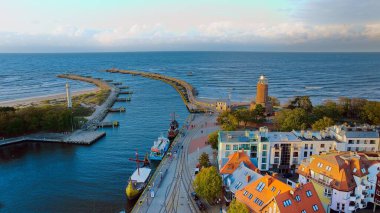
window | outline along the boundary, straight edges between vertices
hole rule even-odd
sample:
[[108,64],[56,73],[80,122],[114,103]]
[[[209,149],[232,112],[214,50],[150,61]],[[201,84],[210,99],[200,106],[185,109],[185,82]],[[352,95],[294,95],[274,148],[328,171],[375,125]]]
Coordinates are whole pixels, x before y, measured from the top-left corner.
[[310,157],[313,153],[312,150],[311,152],[310,150]]
[[279,158],[274,158],[274,164],[279,164]]
[[375,140],[370,140],[370,144],[375,144]]
[[290,199],[288,199],[284,201],[283,202],[284,207],[290,206],[292,204]]
[[267,145],[265,144],[262,146],[263,150],[266,150],[267,149]]
[[265,157],[262,158],[262,163],[266,163],[267,162],[267,158]]
[[238,145],[233,145],[233,150],[238,150]]
[[349,145],[350,144],[353,144],[353,140],[348,140]]
[[363,168],[361,169],[362,173],[366,173],[366,172],[365,168]]
[[254,202],[260,206],[262,206],[263,202],[264,201],[259,200],[261,199],[255,198]]
[[308,149],[308,144],[305,144],[305,149]]
[[349,147],[348,146],[347,151],[351,151],[351,147]]
[[313,144],[311,144],[310,147],[310,149],[313,149]]
[[307,152],[305,150],[304,155],[304,157],[307,157]]
[[324,148],[325,146],[325,144],[320,144],[320,148]]
[[311,197],[312,196],[312,192],[309,190],[307,190],[306,193],[307,197]]
[[231,149],[230,145],[226,145],[226,150],[230,150]]
[[242,184],[242,182],[239,182],[235,187],[235,189],[239,189],[239,188]]
[[253,195],[251,194],[249,194],[248,198],[251,199]]
[[340,203],[338,201],[337,205],[337,209],[340,210]]
[[326,170],[329,171],[331,171],[332,167],[331,169],[331,166],[326,166]]
[[318,211],[319,209],[317,205],[316,204],[312,206],[312,207],[314,211]]
[[293,157],[298,157],[298,152],[293,152]]
[[342,203],[342,209],[340,210],[344,211],[345,209],[345,205],[346,204]]
[[266,170],[267,168],[266,169],[266,164],[262,164],[261,166],[261,170]]
[[299,202],[301,200],[299,195],[298,194],[295,198],[296,201]]
[[274,144],[274,148],[277,149],[279,149],[279,145],[278,144]]
[[245,197],[248,193],[248,191],[244,190],[243,196],[244,195]]
[[271,190],[273,193],[276,189],[276,187],[272,186]]
[[279,152],[275,152],[275,157],[279,157]]
[[353,172],[354,174],[357,170],[355,167],[353,170]]
[[306,213],[306,210],[302,210],[301,213]]
[[262,156],[265,157],[267,156],[267,151],[262,151]]
[[257,189],[260,193],[262,191],[265,186],[265,183],[264,182],[260,182],[256,188],[256,191]]
[[319,162],[317,165],[320,169],[321,168],[323,167],[323,164]]

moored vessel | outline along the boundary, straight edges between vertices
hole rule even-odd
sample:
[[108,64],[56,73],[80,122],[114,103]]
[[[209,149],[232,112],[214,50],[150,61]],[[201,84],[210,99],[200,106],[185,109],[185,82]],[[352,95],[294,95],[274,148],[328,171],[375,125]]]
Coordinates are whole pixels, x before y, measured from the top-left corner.
[[[136,151],[136,159],[128,159],[137,163],[137,168],[133,173],[129,179],[128,184],[126,188],[126,192],[127,198],[131,200],[136,198],[139,196],[146,186],[151,176],[151,170],[147,156],[146,155],[144,160],[139,160],[138,158],[138,154]],[[139,164],[141,161],[143,165],[140,169]]]
[[172,118],[168,132],[168,139],[171,141],[173,141],[177,135],[178,135],[179,131],[178,129],[179,125],[175,118],[175,114],[174,112]]
[[162,160],[170,146],[170,141],[166,138],[162,136],[160,136],[155,142],[154,140],[154,144],[151,148],[149,159],[152,161],[158,161]]

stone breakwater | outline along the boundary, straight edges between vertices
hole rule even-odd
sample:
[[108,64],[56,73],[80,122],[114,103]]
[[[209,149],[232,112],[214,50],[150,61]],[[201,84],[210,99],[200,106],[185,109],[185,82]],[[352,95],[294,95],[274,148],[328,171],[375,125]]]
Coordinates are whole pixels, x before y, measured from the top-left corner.
[[192,85],[187,82],[183,80],[160,74],[140,71],[123,70],[115,69],[109,69],[105,71],[107,72],[114,73],[118,73],[134,75],[138,75],[144,77],[162,81],[174,87],[180,95],[188,110],[192,113],[198,113],[211,111],[215,111],[215,102],[205,101],[207,100],[201,100],[196,97],[197,93],[196,89]]

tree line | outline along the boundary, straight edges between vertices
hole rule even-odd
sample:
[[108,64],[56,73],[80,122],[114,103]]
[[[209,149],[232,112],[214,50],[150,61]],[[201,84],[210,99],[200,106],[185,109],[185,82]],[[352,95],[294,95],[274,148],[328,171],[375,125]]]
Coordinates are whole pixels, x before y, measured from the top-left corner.
[[290,131],[294,129],[298,130],[311,128],[314,130],[322,130],[336,123],[364,123],[372,125],[380,125],[380,102],[366,100],[366,99],[342,97],[335,101],[331,100],[325,101],[321,105],[313,106],[309,96],[298,96],[288,102],[284,109],[276,113],[275,118],[275,125],[278,130],[285,131]]
[[239,127],[242,122],[244,126],[244,128],[247,126],[248,122],[257,123],[262,123],[266,120],[265,115],[265,109],[262,105],[258,104],[259,105],[256,105],[255,109],[251,110],[244,107],[245,108],[241,108],[231,111],[225,111],[220,114],[217,119],[217,121],[221,126],[223,130],[227,131],[231,131],[235,130]]
[[7,107],[0,107],[0,137],[6,137],[15,136],[42,131],[51,132],[60,132],[71,131],[72,125],[79,128],[80,118],[73,118],[77,116],[85,115],[91,112],[87,109],[79,106],[75,107],[71,110],[62,105],[57,105],[53,106],[47,105],[42,105],[44,106],[19,108]]

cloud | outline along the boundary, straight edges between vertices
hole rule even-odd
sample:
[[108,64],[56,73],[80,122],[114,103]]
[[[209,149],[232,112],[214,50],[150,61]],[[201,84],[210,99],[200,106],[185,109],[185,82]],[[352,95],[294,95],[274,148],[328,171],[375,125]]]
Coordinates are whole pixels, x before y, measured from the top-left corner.
[[309,23],[318,24],[356,24],[378,22],[380,19],[380,0],[332,0],[293,0],[292,4],[298,5],[292,10],[288,11],[291,17],[298,21]]
[[380,51],[380,23],[367,24],[363,25],[357,24],[319,24],[317,25],[300,22],[284,23],[273,25],[263,24],[246,24],[224,21],[201,25],[185,30],[181,31],[170,29],[161,24],[123,26],[112,29],[89,29],[72,26],[59,26],[49,33],[43,34],[13,33],[15,32],[0,32],[0,51],[4,52],[14,49],[33,49],[33,48],[70,50],[70,49],[86,51],[102,50],[107,51],[117,50],[120,51],[139,50],[140,47],[145,50],[159,48],[163,48],[169,50],[175,50],[179,48],[198,47],[214,49],[216,45],[221,45],[229,48],[232,45],[244,45],[252,50],[256,50],[256,47],[265,48],[265,46],[271,47],[276,46],[279,48],[306,47],[311,44],[324,43],[332,44],[324,51],[335,51],[334,46],[339,47],[344,45],[348,45],[346,49],[362,51],[360,44],[367,43],[372,43],[372,47]]

